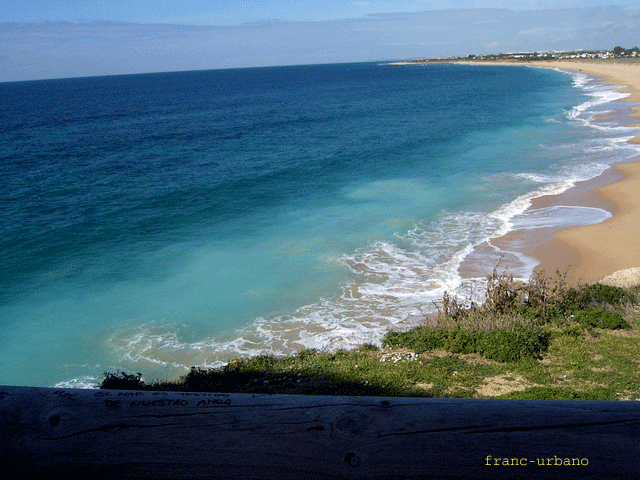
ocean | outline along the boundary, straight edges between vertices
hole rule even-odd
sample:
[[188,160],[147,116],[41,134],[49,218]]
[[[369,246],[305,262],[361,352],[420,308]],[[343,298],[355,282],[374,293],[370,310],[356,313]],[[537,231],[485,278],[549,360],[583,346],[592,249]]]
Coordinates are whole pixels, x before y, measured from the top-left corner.
[[[625,142],[639,132],[628,125],[628,103],[614,101],[625,96],[585,75],[538,68],[438,64],[399,66],[381,62],[184,72],[0,83],[0,385],[97,387],[106,371],[142,372],[147,381],[179,376],[194,366],[220,366],[233,358],[263,353],[286,354],[309,348],[332,350],[379,342],[386,329],[423,319],[445,292],[480,291],[484,276],[462,278],[457,268],[475,246],[514,229],[577,225],[603,221],[611,214],[596,208],[558,208],[532,213],[527,210],[533,197],[564,191],[578,181],[593,178],[612,165],[638,155],[638,147]],[[517,277],[528,278],[537,262],[523,254],[510,267]]]

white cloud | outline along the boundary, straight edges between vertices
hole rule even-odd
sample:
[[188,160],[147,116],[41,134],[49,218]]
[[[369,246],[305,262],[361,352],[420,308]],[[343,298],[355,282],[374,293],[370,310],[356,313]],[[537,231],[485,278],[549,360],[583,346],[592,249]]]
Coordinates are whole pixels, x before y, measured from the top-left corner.
[[385,13],[349,20],[314,22],[260,22],[236,26],[145,25],[130,23],[99,22],[89,23],[53,22],[37,24],[0,23],[1,66],[0,81],[59,77],[291,64],[339,62],[491,53],[498,51],[552,50],[582,48],[610,48],[616,45],[632,46],[638,43],[637,34],[640,29],[640,15],[635,11],[612,7],[602,8],[525,12],[504,9],[446,10],[411,13]]

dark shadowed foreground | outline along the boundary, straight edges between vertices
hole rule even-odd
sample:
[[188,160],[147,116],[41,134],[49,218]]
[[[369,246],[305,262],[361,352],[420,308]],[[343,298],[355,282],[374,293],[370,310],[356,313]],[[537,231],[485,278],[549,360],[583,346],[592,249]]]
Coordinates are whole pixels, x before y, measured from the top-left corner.
[[636,479],[640,468],[640,402],[441,399],[377,397],[352,397],[98,390],[72,390],[0,386],[0,452],[4,464],[28,473],[81,475],[85,477],[133,478],[354,479],[400,478],[527,478]]

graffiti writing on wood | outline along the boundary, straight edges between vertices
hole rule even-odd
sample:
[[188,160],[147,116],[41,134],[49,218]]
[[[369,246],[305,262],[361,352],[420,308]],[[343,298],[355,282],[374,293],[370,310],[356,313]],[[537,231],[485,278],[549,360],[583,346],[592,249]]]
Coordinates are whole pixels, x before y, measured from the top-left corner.
[[145,392],[137,391],[105,391],[101,390],[94,393],[94,396],[99,397],[128,397],[145,396]]
[[[159,399],[155,400],[132,400],[129,405],[131,407],[172,407],[179,406],[181,407],[190,405],[189,400],[179,399]],[[204,407],[220,405],[231,405],[231,399],[224,399],[216,398],[214,399],[199,400],[195,405],[197,407]]]
[[170,396],[174,397],[178,396],[183,397],[228,397],[231,395],[227,393],[211,393],[189,392],[155,392],[133,391],[98,390],[93,395],[97,397],[107,396],[128,397],[149,396],[147,395],[156,396]]
[[[103,390],[99,390],[93,393],[94,397],[104,397],[104,405],[111,408],[122,406],[121,400],[126,400],[130,407],[183,407],[191,405],[193,407],[209,407],[221,405],[231,405],[231,400],[228,393],[167,392],[116,391]],[[52,393],[61,398],[68,399],[72,399],[78,394],[62,390],[57,390]],[[144,399],[139,397],[147,397]],[[152,398],[148,399],[150,395]]]
[[78,393],[73,393],[67,392],[63,390],[55,390],[53,393],[53,395],[55,395],[65,399],[73,399],[77,394]]
[[134,400],[130,402],[130,407],[155,407],[178,406],[186,406],[190,403],[186,400],[172,399],[164,399],[160,400]]
[[228,405],[232,404],[230,399],[221,400],[223,399],[209,399],[205,400],[199,400],[196,406],[199,407],[204,407],[216,405]]

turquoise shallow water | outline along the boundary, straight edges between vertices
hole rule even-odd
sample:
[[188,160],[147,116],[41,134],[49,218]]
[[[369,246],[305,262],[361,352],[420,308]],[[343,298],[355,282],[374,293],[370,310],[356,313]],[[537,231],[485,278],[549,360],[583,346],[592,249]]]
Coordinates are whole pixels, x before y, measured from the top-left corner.
[[[219,365],[233,356],[265,352],[287,353],[304,347],[337,348],[377,341],[386,328],[428,310],[445,290],[455,291],[479,279],[461,279],[456,267],[474,245],[511,229],[601,221],[608,213],[591,209],[557,209],[530,215],[526,209],[533,196],[560,191],[638,153],[624,141],[638,132],[623,125],[626,105],[614,101],[619,95],[586,76],[532,68],[439,65],[402,67],[369,63],[187,72],[0,84],[0,342],[0,384],[90,386],[99,382],[104,370],[142,371],[150,379],[183,373],[192,365]],[[608,122],[593,123],[594,114],[611,111]],[[516,268],[524,276],[534,265],[526,260]]]

